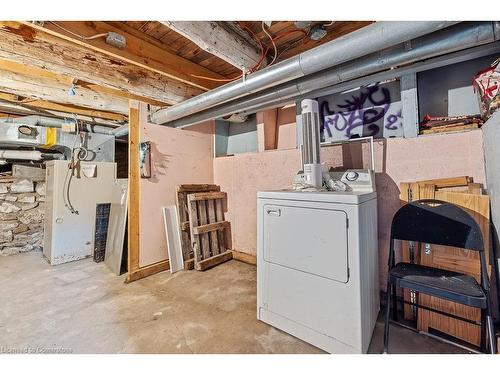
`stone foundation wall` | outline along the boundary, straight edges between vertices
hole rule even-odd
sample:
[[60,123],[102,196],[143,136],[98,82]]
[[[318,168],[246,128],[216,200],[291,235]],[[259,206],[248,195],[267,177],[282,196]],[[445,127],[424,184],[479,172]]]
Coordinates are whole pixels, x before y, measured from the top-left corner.
[[45,181],[37,181],[27,178],[7,176],[2,176],[0,179],[0,255],[9,255],[32,251],[41,251],[43,244],[43,224],[45,209],[45,194],[46,186]]

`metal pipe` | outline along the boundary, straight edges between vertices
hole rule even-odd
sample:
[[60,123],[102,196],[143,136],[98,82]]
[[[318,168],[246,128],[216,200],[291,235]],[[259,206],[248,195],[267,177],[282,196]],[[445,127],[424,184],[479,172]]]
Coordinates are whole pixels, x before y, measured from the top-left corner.
[[[305,96],[317,97],[320,90],[326,91],[343,82],[389,70],[397,76],[396,66],[406,65],[434,57],[493,42],[499,39],[495,32],[495,25],[491,22],[473,22],[461,24],[427,35],[356,60],[294,81],[279,85],[268,90],[232,101],[188,117],[169,122],[164,125],[179,127],[184,127],[208,120],[239,112],[251,113],[259,110],[286,103]],[[405,70],[400,68],[399,72]]]
[[113,135],[117,138],[128,134],[129,132],[129,128],[128,124],[126,124],[112,130],[111,133]]
[[244,79],[227,84],[173,106],[158,111],[151,116],[152,122],[163,124],[201,111],[234,99],[260,91],[270,87],[302,77],[355,59],[444,28],[457,23],[445,21],[405,22],[393,22],[377,22],[317,47],[274,65],[252,74]]
[[0,150],[0,159],[11,160],[29,160],[38,161],[50,159],[61,159],[63,155],[59,154],[43,153],[39,151],[14,150]]
[[[65,124],[73,124],[76,122],[73,120],[69,120],[49,117],[36,115],[29,115],[25,116],[16,118],[10,118],[0,119],[0,122],[7,123],[21,124],[35,126],[48,127],[61,128]],[[104,126],[88,124],[83,124],[85,125],[80,127],[81,130],[100,134],[114,135],[113,131],[122,127],[115,128],[111,128]]]

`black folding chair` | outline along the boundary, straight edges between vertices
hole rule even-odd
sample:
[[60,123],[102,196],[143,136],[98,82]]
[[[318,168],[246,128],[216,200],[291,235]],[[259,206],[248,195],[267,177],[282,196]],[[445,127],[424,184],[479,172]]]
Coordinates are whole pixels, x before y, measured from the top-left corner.
[[[472,216],[461,208],[451,203],[436,200],[426,199],[406,204],[398,210],[392,220],[388,268],[387,293],[384,340],[384,353],[388,353],[389,329],[391,309],[391,297],[393,314],[396,314],[396,287],[408,289],[415,292],[419,292],[461,304],[482,309],[481,327],[486,326],[490,353],[496,353],[496,347],[488,278],[482,233],[479,226]],[[396,239],[401,240],[449,246],[472,250],[479,251],[481,271],[481,285],[472,276],[446,270],[416,264],[401,262],[395,265],[394,243]]]

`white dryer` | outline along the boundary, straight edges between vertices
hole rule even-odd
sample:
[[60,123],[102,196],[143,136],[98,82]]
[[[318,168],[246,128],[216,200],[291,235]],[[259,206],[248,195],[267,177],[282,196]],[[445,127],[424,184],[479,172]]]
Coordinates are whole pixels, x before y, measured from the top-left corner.
[[377,214],[376,194],[373,173],[369,170],[351,170],[341,174],[341,180],[348,185],[348,192],[258,191],[257,216],[258,227],[257,262],[257,318],[330,353],[367,353],[379,310]]

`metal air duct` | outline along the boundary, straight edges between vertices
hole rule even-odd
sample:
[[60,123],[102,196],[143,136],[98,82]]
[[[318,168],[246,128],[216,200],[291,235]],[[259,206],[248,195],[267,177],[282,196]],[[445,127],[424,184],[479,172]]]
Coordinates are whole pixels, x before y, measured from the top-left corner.
[[410,41],[339,66],[290,82],[282,84],[259,93],[244,97],[201,112],[191,116],[166,123],[167,126],[182,127],[192,125],[204,121],[243,111],[249,113],[289,102],[320,90],[333,87],[338,84],[398,67],[450,53],[494,42],[500,39],[499,22],[467,22]]
[[151,122],[162,124],[182,118],[223,103],[247,95],[258,92],[270,87],[318,72],[323,70],[355,59],[444,28],[457,23],[445,21],[405,22],[377,22],[305,52],[265,69],[252,74],[245,79],[236,81],[217,88],[173,106],[161,110],[151,115]]

